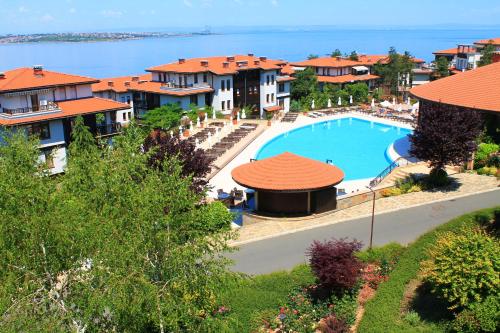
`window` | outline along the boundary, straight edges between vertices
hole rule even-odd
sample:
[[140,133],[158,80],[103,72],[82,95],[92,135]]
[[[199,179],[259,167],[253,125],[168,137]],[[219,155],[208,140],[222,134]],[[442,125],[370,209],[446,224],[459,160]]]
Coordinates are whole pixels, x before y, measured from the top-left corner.
[[231,82],[228,78],[227,83],[226,85],[228,91],[229,90],[231,89],[231,83],[229,82]]
[[270,98],[269,94],[266,94],[266,102],[269,103],[270,99]]
[[225,89],[225,82],[223,79],[221,82],[221,90],[224,91]]
[[28,135],[31,135],[38,136],[40,140],[49,139],[50,139],[50,131],[49,122],[42,122],[40,123],[35,123],[28,127]]
[[178,77],[179,85],[180,86],[182,86],[182,77],[180,76]]
[[124,103],[125,103],[125,96],[122,96],[121,98],[121,102]]
[[266,83],[268,86],[270,82],[270,78],[268,74],[266,77]]
[[126,98],[126,103],[129,104],[131,103],[131,98],[132,97],[128,96]]
[[132,112],[128,112],[128,119],[131,120]]
[[54,159],[53,152],[52,148],[46,148],[42,150],[42,152],[44,156],[45,162],[48,168],[54,168]]
[[190,98],[190,104],[193,104],[198,105],[198,102],[197,95],[191,95]]
[[222,101],[221,104],[221,109],[224,110],[225,110],[225,101]]
[[274,93],[272,93],[271,96],[271,102],[274,102]]
[[274,86],[275,82],[275,77],[273,74],[271,77],[271,82]]
[[208,80],[207,77],[207,73],[203,73],[203,81],[205,84]]
[[278,86],[278,91],[279,93],[283,93],[285,91],[285,87],[284,83],[280,83]]
[[198,74],[194,74],[194,84],[198,84]]
[[240,96],[240,90],[238,89],[236,89],[236,95],[239,96]]
[[127,113],[123,113],[123,121],[127,121]]
[[227,102],[227,109],[230,110],[231,108],[231,102],[229,99]]

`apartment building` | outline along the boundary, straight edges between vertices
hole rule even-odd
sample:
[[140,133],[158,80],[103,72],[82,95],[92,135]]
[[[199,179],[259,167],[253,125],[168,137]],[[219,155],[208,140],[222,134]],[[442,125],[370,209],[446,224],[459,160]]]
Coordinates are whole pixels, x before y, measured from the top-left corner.
[[37,135],[40,140],[40,160],[46,162],[52,174],[63,172],[66,165],[67,148],[71,140],[71,133],[75,118],[79,115],[83,116],[85,123],[96,136],[104,138],[112,136],[120,131],[122,123],[116,116],[117,112],[127,112],[131,114],[132,110],[128,104],[117,102],[107,99],[93,97],[91,85],[100,82],[96,79],[45,70],[42,66],[36,66],[32,68],[19,68],[0,73],[0,130],[4,131],[8,129],[15,131],[21,130],[30,135]]
[[184,59],[180,59],[175,62],[153,67],[146,69],[149,76],[122,78],[103,79],[101,83],[93,85],[94,94],[103,97],[107,96],[116,100],[131,98],[136,115],[140,116],[149,110],[167,104],[179,104],[184,110],[193,105],[200,108],[211,105],[215,110],[224,114],[247,107],[252,112],[247,116],[263,117],[265,112],[272,112],[280,110],[288,113],[290,101],[290,83],[294,78],[280,71],[287,63],[280,60],[273,60],[248,54],[247,55],[224,56]]

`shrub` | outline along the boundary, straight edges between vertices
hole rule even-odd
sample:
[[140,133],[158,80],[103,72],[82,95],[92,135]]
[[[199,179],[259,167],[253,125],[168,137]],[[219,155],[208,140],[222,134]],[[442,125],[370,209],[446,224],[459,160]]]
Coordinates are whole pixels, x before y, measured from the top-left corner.
[[401,189],[400,189],[396,187],[392,187],[394,188],[388,188],[381,191],[381,194],[383,197],[387,197],[401,195],[402,193]]
[[346,323],[344,320],[338,318],[334,315],[330,315],[323,320],[322,321],[318,327],[319,332],[324,333],[348,333],[350,332],[350,328]]
[[358,304],[357,303],[357,297],[355,292],[351,294],[347,293],[341,297],[336,297],[338,296],[333,295],[331,299],[331,309],[334,315],[339,319],[340,319],[350,326],[354,325],[356,318],[356,313]]
[[380,247],[373,247],[369,249],[362,251],[356,253],[356,257],[362,261],[366,263],[376,263],[380,264],[384,261],[395,261],[404,250],[405,248],[400,243],[392,242]]
[[475,320],[479,325],[482,331],[487,332],[494,332],[498,331],[499,327],[500,319],[500,309],[499,298],[495,296],[488,296],[484,302],[479,303],[475,303],[470,306],[470,311],[473,316]]
[[310,267],[320,284],[334,292],[340,294],[354,287],[358,280],[362,266],[361,262],[355,256],[355,252],[361,250],[362,244],[355,240],[349,242],[345,239],[334,239],[324,242],[314,241],[307,253],[310,259]]
[[447,172],[443,169],[433,169],[430,173],[428,178],[427,179],[428,185],[431,187],[440,187],[448,185],[450,182]]
[[450,303],[450,309],[463,308],[468,308],[471,304],[485,300],[489,295],[496,295],[497,288],[500,283],[500,244],[493,238],[480,229],[470,229],[462,229],[459,233],[447,232],[442,235],[428,252],[430,260],[423,263],[425,279],[430,282],[435,293]]
[[293,112],[300,112],[301,108],[301,106],[300,102],[296,100],[292,100],[290,104],[290,111]]
[[480,325],[471,310],[465,310],[457,315],[451,326],[452,330],[457,332],[466,333],[473,333],[480,332]]
[[499,149],[499,145],[492,143],[482,143],[478,145],[478,148],[475,155],[475,164],[479,167],[484,166],[488,160],[489,156],[493,153],[497,152]]
[[487,165],[497,167],[495,168],[500,168],[500,155],[493,155],[495,156],[490,156],[487,162]]
[[420,323],[421,319],[419,314],[417,312],[413,311],[408,311],[410,312],[407,312],[404,318],[405,321],[412,326],[416,326]]

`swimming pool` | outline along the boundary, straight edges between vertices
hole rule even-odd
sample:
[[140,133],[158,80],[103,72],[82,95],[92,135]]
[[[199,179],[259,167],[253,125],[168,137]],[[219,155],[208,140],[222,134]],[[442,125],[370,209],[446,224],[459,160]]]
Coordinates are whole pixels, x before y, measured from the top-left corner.
[[286,151],[324,162],[330,160],[345,172],[345,181],[375,177],[392,162],[387,154],[387,150],[394,142],[411,134],[411,130],[385,124],[360,119],[352,117],[326,121],[298,128],[277,136],[265,144],[257,153],[256,159],[261,159],[277,155]]

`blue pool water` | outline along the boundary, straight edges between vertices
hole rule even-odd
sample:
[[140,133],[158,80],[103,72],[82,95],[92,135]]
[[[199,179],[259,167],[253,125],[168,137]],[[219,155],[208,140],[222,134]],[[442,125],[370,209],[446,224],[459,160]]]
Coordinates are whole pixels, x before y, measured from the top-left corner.
[[278,136],[264,145],[257,154],[256,159],[261,159],[277,155],[286,151],[324,162],[331,159],[333,163],[345,172],[345,180],[372,178],[376,176],[392,162],[387,155],[387,150],[393,142],[410,134],[411,130],[355,118],[344,118],[340,119],[322,122],[299,128]]

